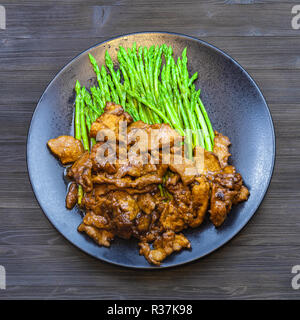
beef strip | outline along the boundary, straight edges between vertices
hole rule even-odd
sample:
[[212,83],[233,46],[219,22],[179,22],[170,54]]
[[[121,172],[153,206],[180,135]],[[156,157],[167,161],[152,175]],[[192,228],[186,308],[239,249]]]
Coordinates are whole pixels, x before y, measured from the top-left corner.
[[76,204],[78,200],[78,187],[76,183],[71,183],[69,187],[69,189],[66,198],[66,206],[68,209],[72,209]]
[[178,232],[190,226],[194,228],[199,226],[203,221],[209,204],[210,194],[210,185],[205,176],[195,177],[195,179],[192,186],[187,186],[180,182],[173,184],[173,179],[168,180],[165,186],[172,195],[173,199],[169,201],[161,215],[160,220],[165,230],[171,230]]
[[193,228],[197,227],[201,225],[204,219],[209,205],[210,195],[210,185],[208,181],[205,177],[206,176],[200,176],[195,179],[195,182],[192,188],[192,202],[194,211],[193,218],[190,222],[189,220],[189,226]]
[[216,131],[215,130],[215,134],[213,151],[217,156],[219,160],[221,167],[224,168],[228,163],[228,159],[231,155],[229,152],[229,147],[231,144],[231,143],[228,137],[223,135],[220,133]]
[[137,196],[137,202],[140,209],[144,212],[149,215],[153,212],[156,206],[155,198],[149,193],[144,193]]
[[174,252],[182,250],[184,248],[191,248],[189,240],[182,234],[176,234],[172,231],[168,231],[159,236],[154,242],[152,251],[149,244],[145,242],[139,242],[140,250],[140,254],[145,256],[146,259],[151,263],[156,265],[160,265],[161,263],[166,257]]
[[149,185],[156,184],[161,184],[162,182],[162,177],[160,176],[156,173],[149,173],[151,174],[146,174],[142,176],[135,179],[132,179],[131,177],[117,178],[113,177],[115,176],[111,176],[100,174],[93,176],[92,179],[93,183],[98,184],[112,184],[119,188],[133,188],[142,189]]
[[233,204],[243,201],[247,200],[249,195],[248,189],[243,185],[243,181],[241,175],[234,170],[236,169],[232,166],[227,166],[221,171],[215,174],[211,174],[207,176],[211,183],[212,187],[210,206],[210,219],[216,227],[220,226],[223,223],[231,209]]
[[144,145],[147,147],[148,145],[148,151],[152,150],[156,147],[161,148],[168,145],[171,147],[177,144],[182,141],[182,137],[178,132],[171,128],[169,124],[155,124],[149,125],[141,121],[137,121],[128,126],[128,141],[132,144],[137,141],[141,138],[140,134],[140,130],[146,133],[147,139],[148,144]]
[[174,172],[179,174],[180,177],[184,185],[187,185],[193,182],[195,177],[198,173],[198,171],[195,162],[186,158],[183,158],[182,155],[176,154],[178,155],[172,155],[170,160],[169,169]]
[[[66,205],[70,210],[78,200],[78,185],[82,186],[84,191],[80,207],[86,213],[78,229],[79,232],[84,232],[98,244],[108,247],[115,236],[126,239],[133,237],[139,239],[140,253],[152,264],[159,265],[169,255],[176,251],[191,247],[189,241],[179,232],[190,227],[195,228],[202,224],[207,211],[213,224],[217,227],[223,223],[233,205],[248,199],[249,191],[243,184],[242,176],[228,163],[230,140],[216,131],[213,153],[199,147],[194,148],[195,160],[185,159],[182,144],[182,137],[167,124],[150,125],[141,121],[133,122],[131,116],[125,112],[122,107],[113,103],[107,103],[105,111],[91,126],[90,137],[96,137],[98,133],[103,139],[108,128],[116,134],[116,161],[112,162],[100,157],[103,145],[107,147],[103,156],[108,155],[113,143],[106,143],[110,140],[99,141],[92,148],[91,153],[84,152],[81,142],[71,137],[60,137],[49,141],[48,145],[52,152],[64,163],[74,163],[66,172],[71,181],[66,200]],[[126,121],[128,137],[120,135],[119,128],[120,121]],[[130,150],[130,157],[121,159],[121,154]],[[169,148],[171,152],[169,163],[164,163]],[[144,130],[147,143],[142,140],[143,136],[139,130]],[[147,164],[138,160],[147,160]],[[155,145],[157,150],[151,149]]]
[[99,195],[104,195],[110,192],[110,191],[114,191],[118,190],[120,191],[124,191],[130,194],[134,195],[151,193],[152,192],[156,192],[158,189],[157,184],[152,184],[148,185],[141,189],[133,188],[120,188],[112,184],[98,184],[94,186],[95,193],[96,193]]
[[206,174],[212,172],[217,172],[221,170],[221,168],[219,160],[216,154],[213,153],[206,150],[199,146],[198,145],[195,149],[195,154],[198,155],[195,159],[195,164],[197,168],[199,174]]
[[74,162],[81,156],[84,151],[83,145],[82,145],[81,141],[78,140],[71,136],[59,136],[58,138],[54,139],[50,139],[47,144],[52,153],[57,157],[58,157],[62,164],[66,164]]
[[96,119],[96,121],[92,123],[90,131],[90,136],[96,138],[99,131],[110,129],[115,134],[118,139],[119,136],[119,123],[122,121],[126,122],[128,125],[133,122],[133,120],[131,116],[126,112],[124,112],[123,108],[119,105],[109,102],[107,102],[104,112],[101,116]]
[[67,172],[67,176],[71,179],[74,180],[83,187],[84,191],[88,192],[92,190],[93,186],[91,174],[92,163],[90,157],[89,153],[87,150],[86,152],[82,154],[80,158],[69,168]]
[[103,229],[108,230],[112,228],[111,224],[109,219],[102,215],[96,215],[94,212],[90,211],[88,212],[87,212],[83,219],[84,224],[88,226],[93,226],[99,229]]
[[110,245],[110,241],[114,239],[114,234],[111,232],[103,229],[99,229],[95,227],[86,225],[83,223],[79,225],[78,230],[80,232],[84,232],[98,244],[101,246],[109,247]]

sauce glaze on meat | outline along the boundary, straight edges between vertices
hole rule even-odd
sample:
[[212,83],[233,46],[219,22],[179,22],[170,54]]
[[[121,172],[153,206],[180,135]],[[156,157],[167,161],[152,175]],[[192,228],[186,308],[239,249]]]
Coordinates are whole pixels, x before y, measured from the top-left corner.
[[[84,193],[80,207],[86,213],[77,231],[86,233],[90,237],[99,245],[109,247],[115,236],[125,239],[136,237],[139,241],[140,254],[145,256],[149,263],[159,265],[168,255],[186,248],[192,248],[189,240],[180,232],[185,229],[198,227],[203,221],[207,212],[212,223],[218,228],[224,222],[233,205],[248,199],[249,191],[243,184],[242,176],[237,173],[234,166],[228,164],[230,140],[216,131],[213,152],[209,152],[197,146],[193,152],[202,152],[204,159],[204,166],[194,174],[187,175],[185,169],[198,167],[196,161],[187,160],[182,164],[176,164],[174,160],[178,142],[182,142],[182,137],[167,124],[148,125],[141,121],[134,122],[129,114],[125,112],[121,106],[111,103],[107,103],[105,111],[92,125],[90,132],[90,137],[96,137],[98,133],[106,129],[112,130],[117,136],[117,144],[120,152],[121,148],[127,149],[133,144],[135,131],[142,128],[148,135],[154,128],[159,148],[159,159],[162,159],[162,148],[166,140],[170,141],[172,158],[170,164],[156,163],[143,164],[128,160],[120,162],[118,156],[115,163],[102,162],[97,160],[97,151],[104,142],[97,142],[92,148],[91,152],[84,152],[81,142],[72,137],[64,136],[49,140],[48,145],[51,151],[60,159],[63,164],[74,162],[67,170],[67,177],[72,181],[66,199],[66,208],[71,209],[77,202],[78,185],[82,186]],[[127,136],[130,143],[126,143],[119,135],[119,121],[127,122]],[[150,146],[146,144],[141,152],[146,157],[150,157]],[[164,192],[159,188],[162,184]]]

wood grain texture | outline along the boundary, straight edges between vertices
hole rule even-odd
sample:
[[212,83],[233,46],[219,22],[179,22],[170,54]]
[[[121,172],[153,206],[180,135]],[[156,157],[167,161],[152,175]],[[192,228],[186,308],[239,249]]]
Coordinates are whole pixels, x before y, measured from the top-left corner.
[[[300,299],[300,292],[291,288],[291,267],[300,263],[300,97],[300,32],[291,28],[291,7],[300,1],[252,0],[203,1],[195,0],[182,1],[110,0],[56,0],[33,1],[10,0],[2,2],[7,9],[7,29],[0,32],[0,206],[0,265],[5,266],[7,273],[7,290],[0,290],[0,299],[27,298],[58,299],[160,299],[164,298],[177,299]],[[215,45],[231,55],[246,68],[260,86],[269,104],[275,125],[277,141],[277,158],[273,178],[267,195],[258,211],[245,228],[229,243],[209,256],[194,263],[173,269],[156,271],[135,271],[109,265],[88,256],[74,247],[55,230],[44,216],[33,195],[28,178],[26,166],[26,139],[32,113],[41,94],[56,73],[77,54],[91,46],[112,36],[130,32],[156,30],[184,33],[198,37]]]

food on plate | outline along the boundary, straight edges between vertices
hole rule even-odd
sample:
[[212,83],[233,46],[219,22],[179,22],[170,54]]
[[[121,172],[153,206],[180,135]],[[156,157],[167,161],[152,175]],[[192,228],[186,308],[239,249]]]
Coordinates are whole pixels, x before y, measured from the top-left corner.
[[[159,265],[170,253],[191,248],[190,242],[181,232],[189,227],[195,228],[201,225],[208,210],[210,219],[215,226],[221,226],[234,204],[247,200],[248,190],[243,184],[241,175],[225,159],[224,154],[228,155],[228,147],[230,143],[227,137],[215,131],[215,142],[213,152],[206,151],[201,146],[204,157],[204,165],[200,170],[197,166],[197,157],[193,160],[184,158],[183,164],[177,165],[172,162],[163,164],[161,154],[164,147],[161,143],[159,150],[160,154],[158,163],[138,163],[127,159],[121,162],[119,158],[113,163],[98,161],[97,153],[104,144],[103,140],[94,144],[90,152],[85,152],[67,169],[67,176],[71,181],[65,205],[70,209],[78,202],[77,186],[81,186],[83,194],[80,204],[81,209],[86,213],[77,231],[85,233],[100,245],[109,247],[112,240],[117,236],[124,239],[134,237],[139,240],[140,253],[152,264]],[[131,138],[130,143],[124,145],[124,138],[120,139],[119,122],[125,119],[128,124],[127,131],[127,137],[137,128],[136,124],[128,113],[124,112],[121,106],[112,103],[108,103],[102,115],[91,126],[91,131],[95,126],[101,130],[109,129],[117,133],[116,137],[118,150],[122,148],[129,150],[136,141]],[[153,130],[159,136],[161,129],[164,133],[164,138],[169,137],[172,155],[174,151],[174,140],[183,138],[167,124],[152,125],[140,121],[138,125],[150,136]],[[58,147],[64,150],[67,139],[59,139]],[[194,173],[186,177],[184,167],[194,168]],[[143,150],[149,159],[151,150],[147,146]],[[73,140],[74,152],[78,147],[78,140]],[[135,138],[139,138],[138,133]]]
[[151,264],[158,265],[172,253],[191,248],[189,240],[182,232],[187,229],[199,227],[207,216],[216,227],[220,227],[230,212],[232,206],[248,199],[249,192],[241,176],[232,165],[228,165],[230,139],[218,132],[213,130],[208,115],[200,98],[200,90],[196,90],[193,83],[198,75],[188,76],[186,49],[175,63],[172,48],[165,45],[139,48],[135,45],[126,51],[122,46],[118,52],[119,69],[115,70],[112,60],[107,51],[105,58],[109,74],[105,66],[99,68],[94,57],[89,57],[96,73],[98,85],[87,89],[76,82],[75,114],[74,118],[75,136],[62,136],[48,141],[48,147],[64,166],[68,164],[66,176],[70,182],[66,198],[66,208],[71,209],[77,204],[84,213],[82,223],[78,226],[78,230],[94,240],[98,245],[108,247],[116,237],[127,239],[134,238],[138,240],[139,251]]
[[78,140],[71,136],[61,136],[55,139],[50,139],[48,142],[48,146],[54,155],[58,157],[62,163],[63,164],[67,164],[73,162],[74,162],[81,156],[84,151],[81,141]]

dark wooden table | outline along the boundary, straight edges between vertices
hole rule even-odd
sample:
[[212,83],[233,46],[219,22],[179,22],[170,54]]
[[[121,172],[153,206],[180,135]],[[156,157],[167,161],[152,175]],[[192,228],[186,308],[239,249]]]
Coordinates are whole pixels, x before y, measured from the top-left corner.
[[[300,292],[291,287],[292,266],[300,264],[300,70],[300,30],[293,30],[291,26],[291,9],[298,1],[254,0],[201,1],[197,0],[113,0],[109,1],[83,0],[49,0],[39,1],[3,0],[7,15],[7,30],[0,30],[0,149],[0,264],[6,268],[7,278],[7,290],[0,290],[0,299],[24,298],[61,299],[69,298],[80,299],[138,299],[142,298],[225,299],[236,298],[259,299],[300,299]],[[37,204],[29,183],[26,166],[26,137],[31,117],[40,96],[49,82],[60,69],[76,55],[87,48],[110,37],[124,33],[149,30],[185,33],[205,40],[227,52],[246,68],[262,89],[271,110],[275,126],[277,139],[277,159],[273,179],[263,204],[248,225],[229,243],[214,253],[197,262],[173,269],[157,271],[140,271],[124,269],[98,261],[75,248],[52,227]]]

